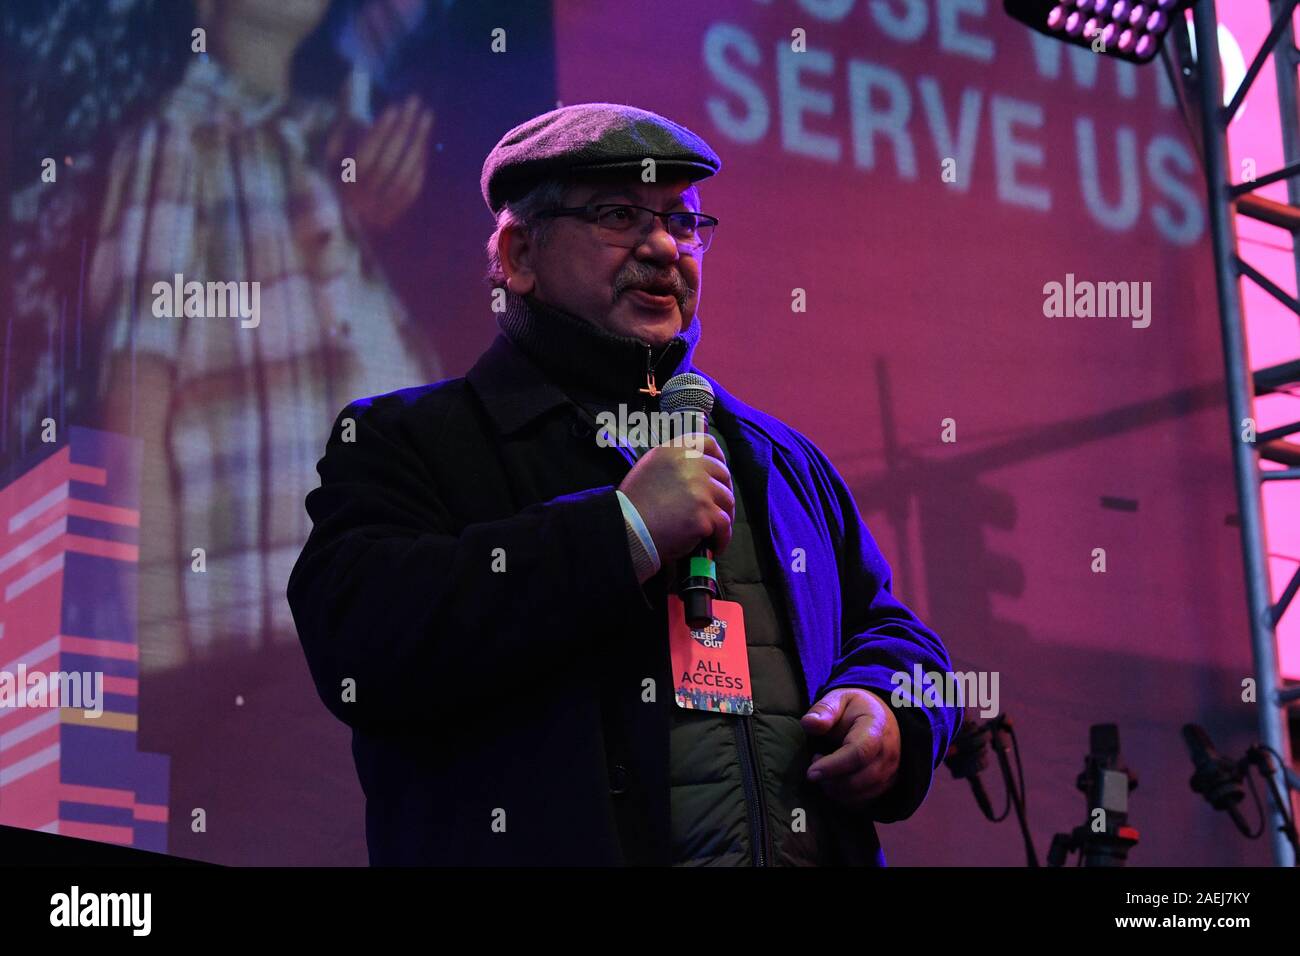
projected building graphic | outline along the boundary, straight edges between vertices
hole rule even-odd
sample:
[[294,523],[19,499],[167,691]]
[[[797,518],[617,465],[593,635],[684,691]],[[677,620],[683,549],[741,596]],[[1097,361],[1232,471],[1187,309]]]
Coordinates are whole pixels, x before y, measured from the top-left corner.
[[93,689],[93,674],[102,673],[101,714],[87,713],[84,708],[17,705],[11,696],[0,709],[0,823],[162,852],[167,848],[169,757],[139,751],[137,616],[140,446],[137,440],[91,429],[71,428],[69,441],[0,491],[0,676],[13,688],[22,673],[26,690],[39,686],[33,675],[91,675],[85,686]]

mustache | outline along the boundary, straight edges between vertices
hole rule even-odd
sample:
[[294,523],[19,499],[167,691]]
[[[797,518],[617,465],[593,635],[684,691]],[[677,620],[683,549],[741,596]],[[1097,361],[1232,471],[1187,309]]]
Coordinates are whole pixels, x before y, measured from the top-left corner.
[[677,273],[666,275],[651,273],[647,274],[629,273],[619,277],[614,284],[614,298],[616,299],[628,291],[647,287],[662,290],[662,294],[671,294],[681,303],[685,302],[694,291]]

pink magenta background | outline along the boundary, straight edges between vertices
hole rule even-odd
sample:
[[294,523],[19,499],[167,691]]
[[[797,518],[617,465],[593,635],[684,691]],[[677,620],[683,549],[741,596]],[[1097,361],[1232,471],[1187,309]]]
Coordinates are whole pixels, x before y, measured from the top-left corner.
[[[839,467],[895,572],[895,590],[943,634],[957,668],[998,671],[1003,709],[1018,721],[1041,855],[1045,830],[1079,824],[1083,799],[1073,788],[1093,723],[1118,722],[1125,756],[1142,774],[1133,823],[1161,819],[1140,854],[1150,860],[1202,859],[1210,843],[1221,862],[1264,862],[1264,848],[1227,839],[1222,823],[1186,789],[1191,767],[1177,731],[1186,720],[1208,725],[1223,750],[1240,750],[1256,735],[1254,705],[1241,703],[1241,681],[1252,673],[1208,220],[1190,245],[1173,244],[1155,229],[1150,207],[1166,201],[1143,158],[1157,136],[1193,144],[1177,110],[1158,102],[1159,63],[1136,69],[1137,97],[1122,95],[1115,63],[1102,62],[1091,87],[1076,81],[1065,59],[1055,79],[1038,74],[1031,33],[1005,17],[998,2],[966,4],[960,28],[995,45],[991,62],[942,51],[934,3],[924,32],[909,44],[885,36],[867,3],[729,0],[703,5],[666,0],[612,18],[591,2],[557,3],[555,37],[559,100],[626,102],[663,113],[704,137],[723,158],[723,171],[702,186],[703,208],[722,220],[704,270],[700,364],[740,396],[808,434]],[[1015,839],[980,819],[967,792],[942,769],[925,810],[885,842],[894,862],[969,862],[973,838],[986,862],[1022,861]],[[854,165],[846,74],[855,59],[895,72],[910,90],[917,178],[899,176],[892,150],[878,141],[875,169]],[[1042,167],[1021,166],[1017,179],[1051,189],[1050,211],[999,201],[989,111],[994,95],[1042,106],[1045,124],[1015,134],[1045,150]],[[1069,273],[1084,281],[1151,281],[1153,322],[1140,330],[1124,320],[1044,317],[1044,285]],[[1109,203],[1121,193],[1119,131],[1136,141],[1141,210],[1131,229],[1107,229],[1085,210],[1075,136],[1080,117],[1096,125],[1100,190]],[[941,182],[941,155],[927,127],[917,79],[935,78],[952,126],[968,88],[983,98],[968,192]],[[776,51],[804,28],[811,53],[796,83],[824,104],[797,116],[805,133],[838,142],[838,160],[784,149]],[[1251,359],[1256,367],[1297,355],[1295,319],[1248,289],[1251,319],[1269,309],[1268,328],[1251,325]],[[1295,490],[1272,487],[1267,501],[1278,592],[1300,552],[1284,532]],[[752,115],[715,68],[720,56],[762,94],[767,122],[747,137],[733,136],[720,117]],[[1249,122],[1275,124],[1268,70],[1234,133],[1234,157]],[[1250,257],[1293,291],[1288,253],[1259,257],[1248,243]],[[1260,405],[1261,429],[1299,411],[1288,397]],[[1204,181],[1196,168],[1176,173],[1204,214]],[[1300,675],[1295,616],[1287,625],[1286,670]],[[1227,5],[1244,44],[1265,27]],[[1261,174],[1279,164],[1276,148],[1252,145]],[[740,37],[747,54],[714,46],[719,35]],[[1094,548],[1106,549],[1107,574],[1090,571]],[[956,419],[957,443],[939,441],[945,418]],[[795,288],[807,290],[807,313],[791,313]]]

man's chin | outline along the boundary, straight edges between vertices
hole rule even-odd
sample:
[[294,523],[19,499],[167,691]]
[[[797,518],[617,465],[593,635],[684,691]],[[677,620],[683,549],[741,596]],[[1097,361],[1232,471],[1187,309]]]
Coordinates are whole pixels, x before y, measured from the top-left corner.
[[680,303],[675,304],[670,308],[660,309],[640,307],[634,300],[624,298],[615,309],[615,321],[622,334],[635,338],[654,346],[660,346],[665,344],[684,327]]

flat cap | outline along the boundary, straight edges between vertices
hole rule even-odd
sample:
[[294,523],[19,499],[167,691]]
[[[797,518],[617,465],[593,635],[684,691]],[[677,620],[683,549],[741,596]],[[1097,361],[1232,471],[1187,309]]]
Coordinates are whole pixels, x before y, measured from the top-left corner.
[[646,157],[693,182],[715,175],[722,166],[718,156],[698,135],[658,114],[624,104],[604,103],[583,103],[561,107],[528,120],[507,132],[490,152],[483,165],[480,185],[485,202],[495,215],[509,200],[517,199],[542,179],[586,170],[595,171],[625,169],[639,171]]

